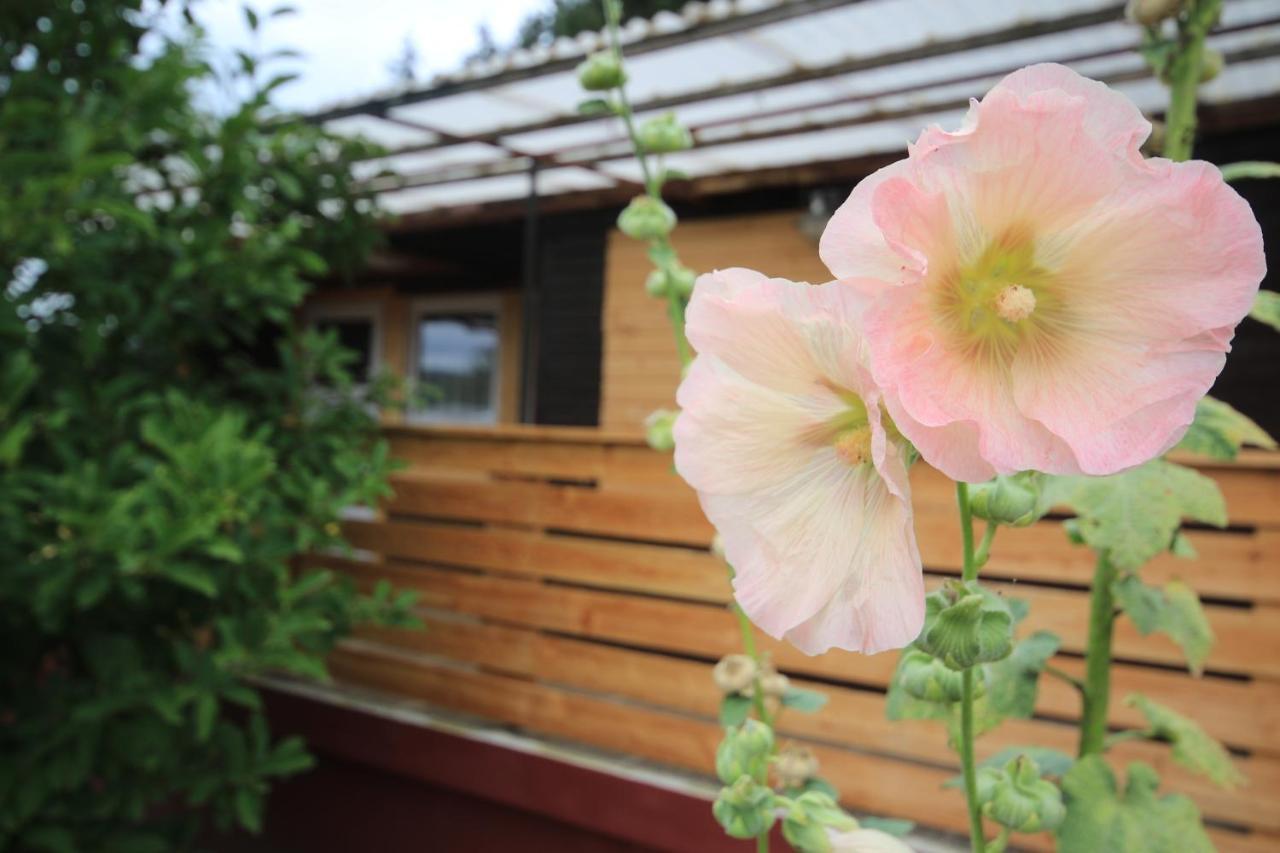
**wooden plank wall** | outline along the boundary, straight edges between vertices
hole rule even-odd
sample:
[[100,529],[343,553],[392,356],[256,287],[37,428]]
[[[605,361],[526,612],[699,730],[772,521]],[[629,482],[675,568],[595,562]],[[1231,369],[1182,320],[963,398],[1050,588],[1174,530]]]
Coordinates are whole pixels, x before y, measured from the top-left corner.
[[[691,492],[671,471],[669,458],[622,434],[567,428],[435,431],[390,427],[394,454],[408,461],[382,518],[348,526],[360,559],[325,559],[368,585],[383,577],[419,593],[430,627],[424,632],[369,631],[334,655],[333,668],[339,678],[507,723],[536,734],[569,740],[707,774],[721,733],[715,719],[719,696],[710,679],[710,663],[739,647],[724,568],[706,549],[713,533]],[[1263,456],[1251,463],[1206,468],[1227,494],[1233,527],[1189,533],[1200,560],[1157,559],[1144,572],[1153,583],[1180,575],[1199,589],[1218,640],[1201,679],[1186,674],[1178,648],[1161,636],[1141,637],[1123,620],[1117,634],[1113,722],[1122,726],[1142,723],[1120,700],[1135,690],[1195,717],[1235,752],[1250,784],[1226,793],[1175,766],[1161,745],[1129,742],[1113,750],[1117,765],[1139,758],[1158,767],[1169,788],[1192,794],[1210,820],[1216,842],[1227,851],[1275,850],[1280,839],[1280,565],[1280,470]],[[883,691],[897,653],[863,656],[837,652],[811,658],[761,636],[757,640],[796,682],[826,691],[831,701],[819,714],[783,713],[778,726],[785,737],[810,744],[851,808],[960,832],[966,825],[961,794],[938,787],[958,769],[939,726],[925,722],[887,722]],[[1049,627],[1064,638],[1057,666],[1080,675],[1092,562],[1088,550],[1070,546],[1056,521],[1045,521],[1025,529],[1001,531],[983,578],[1032,605],[1024,630]],[[930,586],[960,572],[960,550],[951,483],[922,464],[913,470],[918,535]],[[1008,723],[979,742],[980,758],[1009,745],[1037,743],[1073,752],[1080,699],[1064,681],[1044,678],[1035,719]],[[1035,836],[1030,846],[1049,849],[1048,836]]]
[[[674,392],[681,374],[664,302],[646,296],[643,284],[651,267],[644,245],[614,230],[610,232],[606,257],[603,317],[603,357],[600,427],[639,435],[644,418],[656,408],[674,408]],[[682,222],[673,237],[684,263],[699,273],[734,266],[751,268],[776,277],[819,283],[830,280],[830,275],[817,256],[817,245],[797,228],[801,210]]]

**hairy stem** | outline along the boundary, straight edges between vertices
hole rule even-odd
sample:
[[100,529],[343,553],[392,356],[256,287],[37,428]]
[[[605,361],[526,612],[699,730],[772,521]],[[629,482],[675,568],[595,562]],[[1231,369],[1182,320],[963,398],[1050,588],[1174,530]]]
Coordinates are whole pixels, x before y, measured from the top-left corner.
[[[979,808],[974,750],[974,716],[975,670],[971,667],[962,671],[961,724],[958,748],[960,753],[969,820],[971,846],[974,853],[983,853],[985,842],[982,819]],[[957,505],[959,510],[963,545],[963,581],[976,581],[979,565],[975,551],[972,518],[967,483],[956,482]]]
[[1083,710],[1080,728],[1079,756],[1102,753],[1106,745],[1107,723],[1110,692],[1113,635],[1115,616],[1115,604],[1113,588],[1116,572],[1106,555],[1099,555],[1092,584],[1090,612],[1086,652],[1086,672],[1083,687]]
[[1170,106],[1166,114],[1166,140],[1162,154],[1170,160],[1183,161],[1189,159],[1192,154],[1197,125],[1197,95],[1204,55],[1204,42],[1209,30],[1217,20],[1222,4],[1221,0],[1193,0],[1190,9],[1178,25],[1178,45],[1169,65]]

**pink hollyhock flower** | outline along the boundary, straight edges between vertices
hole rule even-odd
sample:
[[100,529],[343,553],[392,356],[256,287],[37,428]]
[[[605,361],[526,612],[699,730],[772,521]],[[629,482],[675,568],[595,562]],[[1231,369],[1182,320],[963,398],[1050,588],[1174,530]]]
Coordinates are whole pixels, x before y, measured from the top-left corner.
[[674,425],[676,470],[697,490],[702,507],[722,537],[726,558],[734,569],[737,602],[760,628],[812,655],[834,647],[871,653],[906,645],[918,635],[924,617],[921,563],[914,537],[903,439],[881,417],[880,394],[863,365],[863,346],[854,321],[856,292],[838,285],[814,286],[769,278],[742,268],[700,276],[688,309],[686,332],[698,354],[677,394],[682,411]]
[[928,461],[955,479],[974,481],[1021,470],[1102,475],[1137,465],[1172,448],[1191,421],[1197,400],[1209,389],[1223,365],[1235,325],[1247,314],[1265,269],[1260,229],[1250,209],[1209,163],[1143,159],[1137,150],[1151,126],[1127,98],[1062,66],[1046,64],[1013,72],[972,108],[959,132],[926,129],[903,159],[861,181],[821,237],[820,256],[835,275],[871,299],[863,319],[872,373],[884,390],[888,414]]

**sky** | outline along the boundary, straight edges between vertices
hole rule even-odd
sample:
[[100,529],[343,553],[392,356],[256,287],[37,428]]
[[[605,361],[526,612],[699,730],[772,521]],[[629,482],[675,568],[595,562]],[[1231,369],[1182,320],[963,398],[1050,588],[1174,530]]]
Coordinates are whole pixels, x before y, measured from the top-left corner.
[[[260,46],[265,49],[293,48],[305,56],[280,69],[300,72],[302,78],[279,89],[274,100],[279,107],[307,112],[337,102],[364,97],[392,86],[394,79],[387,66],[401,54],[406,36],[411,39],[418,54],[418,80],[426,80],[436,73],[457,68],[478,43],[477,27],[486,22],[500,47],[510,45],[523,18],[549,4],[549,0],[247,0],[263,20]],[[216,51],[226,54],[253,43],[240,0],[204,0],[193,7],[196,18],[203,24]],[[281,5],[293,6],[297,13],[267,20],[267,12]]]

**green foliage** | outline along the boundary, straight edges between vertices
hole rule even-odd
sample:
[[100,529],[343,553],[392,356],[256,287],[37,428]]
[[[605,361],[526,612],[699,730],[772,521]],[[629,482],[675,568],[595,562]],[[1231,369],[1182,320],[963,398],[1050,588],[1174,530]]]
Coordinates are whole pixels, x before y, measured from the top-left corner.
[[750,718],[727,730],[717,750],[716,759],[716,772],[723,783],[732,784],[742,777],[763,778],[766,767],[774,747],[774,735],[770,726],[758,720]]
[[781,699],[783,705],[805,713],[815,713],[825,706],[827,702],[827,696],[821,692],[795,687],[788,687]]
[[748,839],[769,831],[776,819],[774,812],[775,795],[771,789],[755,781],[751,776],[740,776],[732,785],[722,788],[712,807],[713,814],[727,834],[735,838]]
[[[541,43],[548,43],[560,37],[573,37],[584,31],[596,32],[604,28],[606,23],[600,0],[549,0],[544,11],[529,15],[521,24],[517,39],[519,46],[528,47]],[[687,0],[622,0],[622,20],[627,21],[634,17],[649,18],[661,11],[679,12]]]
[[1094,853],[1105,850],[1122,850],[1128,853],[1164,853],[1175,850],[1185,853],[1212,853],[1213,847],[1201,825],[1199,812],[1191,799],[1175,794],[1156,796],[1160,778],[1150,766],[1139,762],[1129,765],[1126,788],[1120,792],[1115,776],[1101,756],[1091,755],[1080,758],[1062,780],[1062,790],[1066,796],[1067,814],[1057,833],[1058,849],[1063,853]]
[[1223,528],[1227,522],[1225,502],[1214,480],[1188,468],[1158,459],[1121,473],[1105,477],[1057,477],[1052,486],[1054,502],[1068,505],[1079,515],[1075,529],[1084,543],[1107,556],[1120,571],[1133,571],[1161,552],[1170,548],[1184,517]]
[[1195,772],[1203,774],[1216,784],[1229,789],[1237,787],[1246,781],[1244,776],[1235,766],[1225,748],[1192,720],[1139,694],[1132,694],[1125,699],[1126,704],[1139,710],[1149,723],[1148,736],[1171,743],[1174,760]]
[[1257,295],[1249,316],[1280,331],[1280,294],[1274,291],[1260,290]]
[[1198,454],[1216,459],[1231,460],[1236,458],[1243,445],[1251,445],[1268,449],[1275,449],[1277,445],[1274,439],[1252,420],[1225,402],[1206,396],[1197,403],[1194,419],[1186,434],[1176,449]]
[[783,821],[783,835],[793,848],[801,853],[827,853],[832,847],[827,831],[828,827],[838,831],[856,828],[859,824],[844,812],[830,795],[819,791],[808,791],[801,794],[791,802]]
[[904,837],[914,829],[916,824],[912,821],[901,819],[897,819],[867,816],[858,819],[859,827],[865,829],[873,829],[895,837]]
[[749,717],[753,700],[749,697],[739,694],[726,694],[721,701],[719,716],[721,725],[727,727],[739,726]]
[[179,850],[190,845],[206,807],[217,824],[258,828],[269,780],[305,769],[310,759],[295,739],[272,744],[249,676],[273,670],[323,678],[322,656],[355,621],[377,615],[404,620],[407,601],[384,589],[368,600],[326,571],[298,576],[290,562],[302,552],[341,546],[339,514],[346,505],[374,502],[385,493],[389,460],[368,405],[380,392],[357,395],[337,341],[291,329],[294,311],[316,275],[343,275],[357,267],[377,236],[368,209],[348,177],[351,157],[370,153],[331,138],[317,128],[266,112],[269,92],[285,82],[248,55],[231,86],[247,99],[222,117],[203,114],[192,104],[192,86],[211,80],[197,47],[146,31],[152,3],[53,1],[5,6],[0,25],[0,264],[6,284],[0,306],[0,753],[0,849]]
[[1146,635],[1158,631],[1167,634],[1182,648],[1191,671],[1196,674],[1200,673],[1214,641],[1214,636],[1195,590],[1180,581],[1172,580],[1161,589],[1147,585],[1133,574],[1122,576],[1113,586],[1116,601],[1130,618],[1140,633]]

